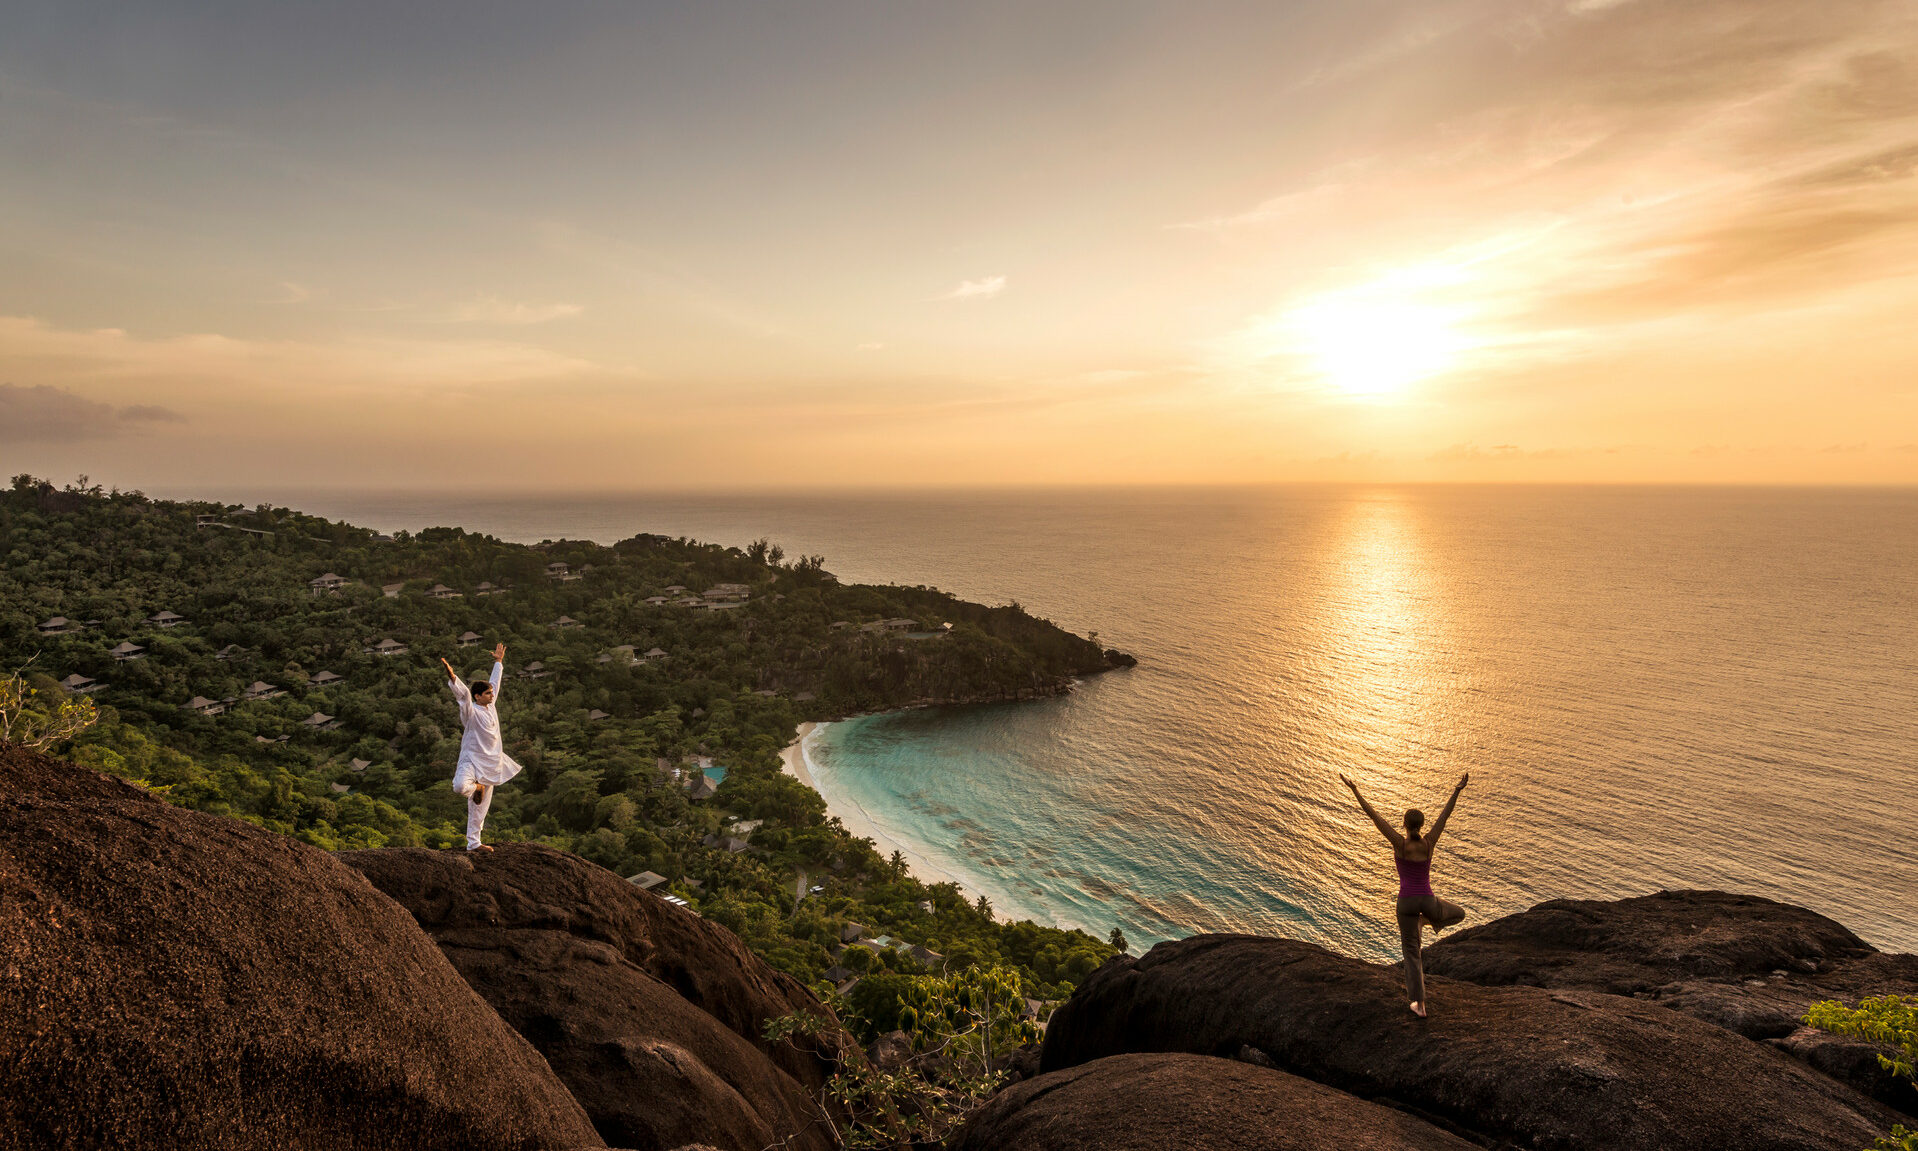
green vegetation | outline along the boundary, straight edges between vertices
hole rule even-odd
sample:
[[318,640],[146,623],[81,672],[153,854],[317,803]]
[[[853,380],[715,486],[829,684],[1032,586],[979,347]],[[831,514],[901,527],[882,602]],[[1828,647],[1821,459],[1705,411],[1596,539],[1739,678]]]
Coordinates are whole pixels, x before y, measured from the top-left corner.
[[[1891,1049],[1893,1054],[1879,1054],[1879,1062],[1886,1070],[1918,1083],[1918,999],[1890,995],[1863,999],[1855,1009],[1836,1001],[1824,1001],[1813,1004],[1804,1019],[1808,1025],[1831,1033],[1862,1039]],[[1918,1151],[1918,1132],[1896,1124],[1889,1135],[1878,1140],[1871,1151]]]
[[[393,537],[281,508],[178,503],[19,476],[0,495],[0,666],[23,669],[17,711],[72,760],[128,778],[179,805],[240,818],[328,849],[460,843],[465,802],[449,787],[461,728],[438,658],[478,678],[496,641],[509,647],[501,708],[508,750],[526,770],[497,794],[486,829],[490,841],[532,840],[574,852],[627,876],[650,869],[704,915],[732,929],[777,967],[812,982],[835,964],[877,975],[861,1018],[895,1020],[929,993],[927,962],[945,974],[1005,966],[1027,998],[1056,999],[1114,952],[1111,945],[1080,932],[996,921],[984,899],[969,903],[953,885],[923,885],[826,815],[820,796],[780,770],[779,754],[801,721],[927,702],[1011,700],[1063,691],[1070,678],[1130,661],[1019,609],[971,604],[926,587],[842,586],[815,555],[790,561],[764,540],[745,550],[642,534],[609,547],[569,540],[525,547],[447,527]],[[726,774],[710,799],[688,794],[707,762]],[[894,945],[840,948],[849,922]],[[56,731],[60,716],[76,719],[97,701],[99,722]],[[384,640],[405,650],[375,655]]]
[[[841,1020],[864,1034],[903,1032],[903,1044],[873,1060],[855,1053],[828,1084],[827,1093],[840,1104],[849,1123],[838,1133],[845,1147],[938,1146],[1004,1083],[1006,1057],[1041,1036],[1036,1021],[1024,1013],[1021,973],[1007,968],[975,966],[945,977],[872,976],[860,981],[849,998],[827,997]],[[797,1013],[767,1022],[766,1037],[776,1041],[818,1032],[822,1019]],[[886,1014],[883,1019],[867,1014],[876,1008]]]

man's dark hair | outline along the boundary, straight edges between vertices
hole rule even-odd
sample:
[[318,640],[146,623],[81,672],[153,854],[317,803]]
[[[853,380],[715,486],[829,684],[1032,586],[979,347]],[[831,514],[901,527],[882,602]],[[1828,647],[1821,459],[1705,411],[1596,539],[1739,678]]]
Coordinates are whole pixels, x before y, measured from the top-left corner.
[[479,695],[493,690],[493,686],[490,680],[480,679],[469,682],[469,689],[472,696],[476,698]]

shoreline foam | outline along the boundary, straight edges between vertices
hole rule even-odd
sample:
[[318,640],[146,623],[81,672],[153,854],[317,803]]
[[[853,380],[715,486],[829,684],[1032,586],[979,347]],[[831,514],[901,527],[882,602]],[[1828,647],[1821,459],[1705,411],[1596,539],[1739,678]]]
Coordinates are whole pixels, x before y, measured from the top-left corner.
[[828,815],[839,819],[854,837],[870,839],[883,858],[896,851],[904,858],[911,874],[925,884],[953,883],[962,893],[976,897],[979,893],[881,829],[864,809],[850,799],[836,800],[818,781],[817,766],[809,758],[806,745],[829,725],[831,721],[800,723],[795,740],[780,751],[783,770],[819,794],[826,803]]

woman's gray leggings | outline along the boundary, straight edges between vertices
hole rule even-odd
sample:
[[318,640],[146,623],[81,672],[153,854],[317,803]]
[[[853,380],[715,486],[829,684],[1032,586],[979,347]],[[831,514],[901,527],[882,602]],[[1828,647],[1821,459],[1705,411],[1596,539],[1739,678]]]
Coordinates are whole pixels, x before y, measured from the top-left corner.
[[1396,914],[1401,940],[1409,1001],[1422,1003],[1425,997],[1421,950],[1421,920],[1440,928],[1452,926],[1462,921],[1466,913],[1458,906],[1433,896],[1403,897],[1397,899]]

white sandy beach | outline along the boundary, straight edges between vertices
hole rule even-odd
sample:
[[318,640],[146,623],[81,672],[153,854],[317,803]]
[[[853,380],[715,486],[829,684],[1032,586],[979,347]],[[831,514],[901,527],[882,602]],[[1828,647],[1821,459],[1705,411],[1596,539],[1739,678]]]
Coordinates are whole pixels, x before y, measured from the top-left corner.
[[853,802],[820,785],[806,751],[809,738],[829,724],[808,722],[799,725],[796,739],[781,752],[784,770],[820,794],[826,801],[828,814],[838,818],[853,836],[871,839],[882,857],[889,857],[895,850],[903,856],[912,875],[927,884],[954,883],[969,894],[967,886],[905,845],[890,837],[877,826],[865,810]]

